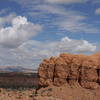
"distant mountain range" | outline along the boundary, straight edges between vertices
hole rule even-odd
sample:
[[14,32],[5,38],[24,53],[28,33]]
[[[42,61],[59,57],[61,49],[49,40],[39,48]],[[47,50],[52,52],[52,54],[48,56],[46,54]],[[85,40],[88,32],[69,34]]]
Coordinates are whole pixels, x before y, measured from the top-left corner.
[[0,66],[0,72],[18,72],[31,73],[36,73],[37,71],[38,70],[32,69],[30,69],[19,66]]

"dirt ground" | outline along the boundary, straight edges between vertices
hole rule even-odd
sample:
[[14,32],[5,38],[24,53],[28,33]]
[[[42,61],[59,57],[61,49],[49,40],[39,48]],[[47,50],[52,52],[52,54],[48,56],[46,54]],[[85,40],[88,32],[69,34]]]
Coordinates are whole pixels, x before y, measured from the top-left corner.
[[33,97],[35,93],[35,89],[19,90],[14,90],[10,89],[12,90],[8,89],[0,89],[0,100],[34,100]]
[[83,88],[81,87],[77,84],[76,86],[72,87],[67,84],[64,85],[60,87],[50,86],[46,88],[42,88],[36,92],[36,90],[35,89],[19,90],[14,90],[0,89],[0,100],[100,100],[100,87],[96,89],[92,90]]

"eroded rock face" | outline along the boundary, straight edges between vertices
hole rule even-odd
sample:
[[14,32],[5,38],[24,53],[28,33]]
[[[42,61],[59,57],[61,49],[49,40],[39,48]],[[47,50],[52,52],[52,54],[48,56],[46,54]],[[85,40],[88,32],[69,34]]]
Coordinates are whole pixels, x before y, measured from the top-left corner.
[[97,79],[98,81],[98,73],[97,72],[98,64],[97,60],[90,57],[86,58],[82,63],[81,74],[81,78],[80,85],[81,83],[82,87],[89,88],[97,88],[98,86]]
[[54,70],[54,85],[57,85],[58,86],[63,84],[66,83],[66,79],[68,75],[68,71],[66,62],[64,61],[65,60],[60,57],[59,56],[56,60],[56,62]]
[[39,79],[39,84],[42,86],[49,86],[51,85],[60,86],[67,83],[70,85],[74,85],[72,86],[79,84],[81,87],[89,89],[94,89],[99,87],[100,83],[100,54],[95,54],[90,56],[82,55],[63,54],[59,55],[61,56],[54,58],[56,57],[51,57],[50,59],[46,59],[40,64],[39,71],[38,70],[40,81]]
[[47,86],[52,84],[53,82],[54,73],[55,63],[56,58],[55,57],[51,57],[48,61],[48,59],[46,59],[40,64],[39,71],[40,80],[39,83],[41,85]]

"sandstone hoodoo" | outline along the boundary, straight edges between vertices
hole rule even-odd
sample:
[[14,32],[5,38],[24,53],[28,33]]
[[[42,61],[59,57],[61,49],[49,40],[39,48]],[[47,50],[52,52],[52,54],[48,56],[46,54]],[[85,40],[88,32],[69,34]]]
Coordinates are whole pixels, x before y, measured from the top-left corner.
[[95,89],[99,87],[100,83],[100,61],[99,63],[100,58],[100,54],[98,53],[99,54],[89,55],[91,56],[84,55],[80,55],[64,54],[60,54],[60,56],[58,57],[51,57],[50,59],[46,59],[41,63],[38,71],[39,75],[39,85],[42,86],[49,86],[51,85],[58,86],[58,87],[67,83],[68,85],[73,86],[80,86],[84,88],[91,89]]

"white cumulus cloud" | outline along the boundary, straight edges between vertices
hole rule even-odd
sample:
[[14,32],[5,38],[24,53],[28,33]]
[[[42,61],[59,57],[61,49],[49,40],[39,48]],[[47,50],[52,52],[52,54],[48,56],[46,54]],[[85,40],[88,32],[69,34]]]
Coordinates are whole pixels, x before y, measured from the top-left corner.
[[[10,26],[2,27],[0,30],[0,45],[4,46],[2,47],[14,48],[18,47],[20,45],[25,41],[29,39],[30,37],[35,36],[38,32],[42,30],[42,26],[38,24],[34,24],[28,21],[26,17],[19,16],[11,17],[13,16],[9,17],[10,16],[6,17],[4,17],[10,19],[10,24],[11,24]],[[2,22],[2,23],[1,25],[5,23],[5,22],[6,21],[1,21],[4,20],[4,18],[3,20],[2,17],[0,22]],[[6,18],[5,20],[7,20],[6,22],[8,21]]]
[[82,44],[80,44],[76,47],[76,51],[79,52],[94,52],[96,50],[96,46],[92,44],[85,40],[84,41],[83,39]]
[[37,68],[43,59],[53,56],[57,56],[61,53],[72,53],[74,54],[83,53],[87,54],[95,52],[97,48],[96,45],[93,44],[86,40],[75,40],[68,37],[64,37],[59,40],[51,41],[47,42],[49,41],[41,41],[43,42],[32,40],[28,41],[23,44],[17,48],[11,51],[14,56],[15,56],[18,62],[19,59],[19,62],[22,61],[21,64],[23,65],[27,65],[27,66],[29,65],[33,67],[36,67]]

